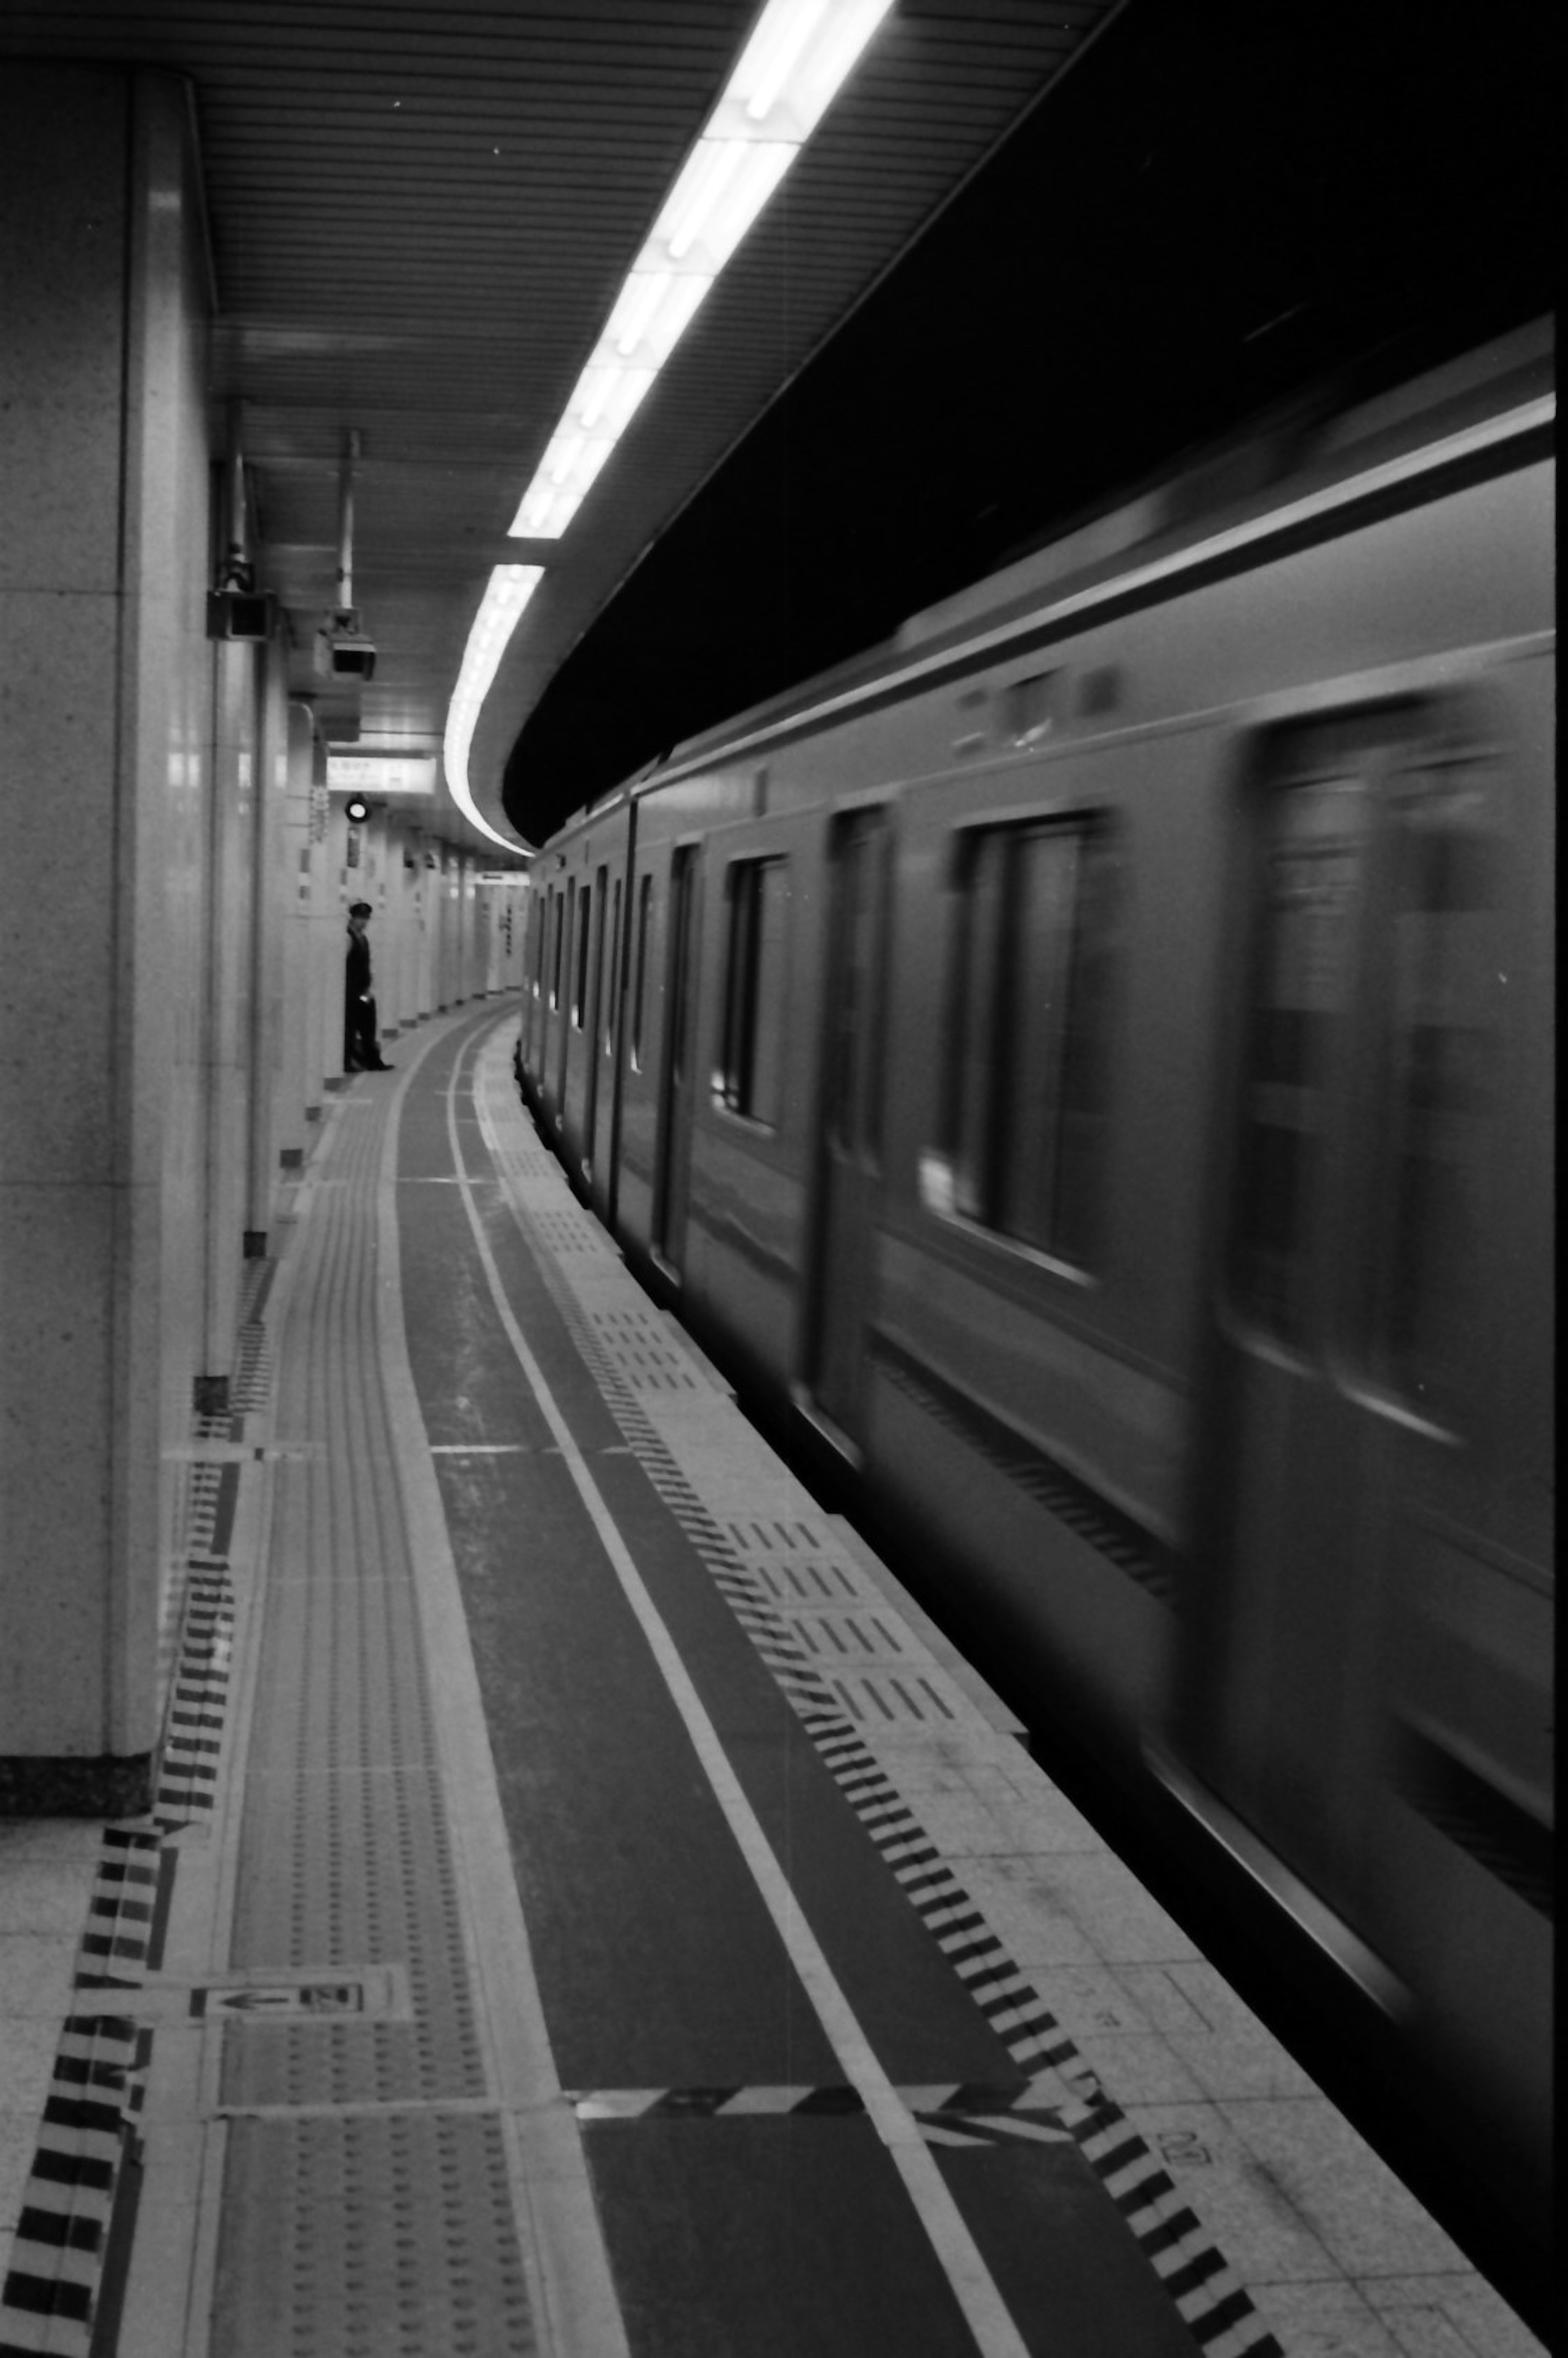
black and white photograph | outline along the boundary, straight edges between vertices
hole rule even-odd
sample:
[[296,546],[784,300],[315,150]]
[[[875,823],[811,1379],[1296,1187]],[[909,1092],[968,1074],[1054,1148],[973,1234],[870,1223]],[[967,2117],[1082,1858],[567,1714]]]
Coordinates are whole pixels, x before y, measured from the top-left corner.
[[1509,0],[0,0],[0,2358],[1542,2358],[1554,2349],[1555,319],[1563,110],[1555,11]]

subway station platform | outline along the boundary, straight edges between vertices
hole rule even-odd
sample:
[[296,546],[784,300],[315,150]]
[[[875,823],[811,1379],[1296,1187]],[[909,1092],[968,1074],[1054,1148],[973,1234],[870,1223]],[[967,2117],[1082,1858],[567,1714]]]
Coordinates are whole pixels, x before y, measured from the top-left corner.
[[1032,1762],[1015,1724],[857,1539],[779,1465],[680,1329],[643,1296],[538,1141],[511,1077],[514,1012],[494,1001],[423,1025],[337,1100],[247,1292],[233,1412],[192,1438],[202,1518],[190,1554],[164,1777],[153,1816],[114,1826],[0,1823],[0,2350],[100,2358],[1523,2358],[1540,2347]]

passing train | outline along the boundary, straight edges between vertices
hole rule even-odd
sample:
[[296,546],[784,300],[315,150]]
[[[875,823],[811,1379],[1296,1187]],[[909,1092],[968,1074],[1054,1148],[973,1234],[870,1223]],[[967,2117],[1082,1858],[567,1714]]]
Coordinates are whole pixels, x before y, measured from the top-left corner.
[[1401,2027],[1475,2157],[1544,2237],[1551,2099],[1553,665],[1552,344],[1537,326],[1398,388],[1231,447],[909,622],[888,645],[691,742],[566,826],[532,868],[519,1075],[544,1131],[634,1265],[749,1393],[829,1447],[881,1531],[903,1535],[967,1628],[983,1628],[1024,1689],[1242,1866]]

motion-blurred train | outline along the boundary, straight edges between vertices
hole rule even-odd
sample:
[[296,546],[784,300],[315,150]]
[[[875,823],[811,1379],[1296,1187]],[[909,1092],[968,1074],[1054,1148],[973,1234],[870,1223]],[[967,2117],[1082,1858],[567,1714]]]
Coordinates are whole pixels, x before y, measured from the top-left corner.
[[697,740],[568,824],[533,866],[519,1076],[571,1176],[664,1299],[752,1391],[829,1444],[885,1530],[903,1534],[1033,1695],[1178,1801],[1407,2031],[1468,2136],[1544,2234],[1551,2082],[1553,590],[1552,341],[1537,327],[1371,400],[1237,446],[910,622],[887,646]]

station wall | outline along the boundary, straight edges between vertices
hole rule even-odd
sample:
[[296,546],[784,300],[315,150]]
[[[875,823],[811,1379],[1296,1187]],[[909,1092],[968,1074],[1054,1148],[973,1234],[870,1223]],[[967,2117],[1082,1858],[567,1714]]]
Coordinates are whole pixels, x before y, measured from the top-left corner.
[[0,738],[6,831],[0,898],[0,1812],[126,1813],[147,1806],[156,1771],[189,1531],[194,1417],[227,1410],[246,1260],[265,1253],[279,1197],[343,1077],[343,964],[348,902],[371,900],[376,992],[387,1041],[433,1012],[516,979],[508,888],[480,883],[481,861],[384,806],[351,837],[308,704],[288,699],[287,644],[214,644],[205,637],[213,513],[207,345],[213,307],[188,90],[177,77],[138,70],[29,64],[9,69],[0,93],[0,463],[7,515],[0,541]]

